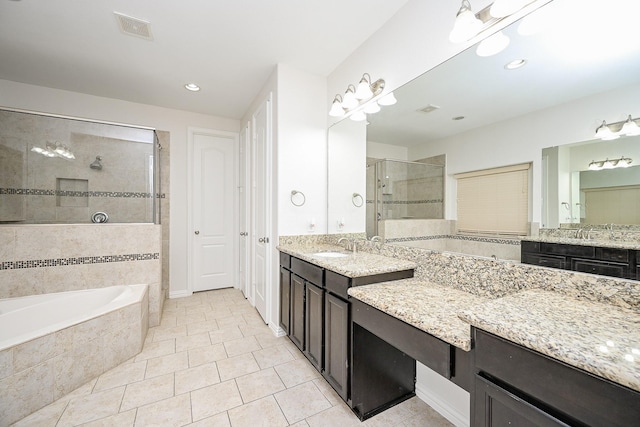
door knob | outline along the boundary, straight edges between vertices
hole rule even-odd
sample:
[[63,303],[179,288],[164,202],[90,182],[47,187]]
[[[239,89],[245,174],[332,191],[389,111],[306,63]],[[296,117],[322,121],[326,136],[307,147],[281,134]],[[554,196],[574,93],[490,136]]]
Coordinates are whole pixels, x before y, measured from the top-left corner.
[[195,234],[198,235],[199,235],[200,232],[199,231],[195,231]]

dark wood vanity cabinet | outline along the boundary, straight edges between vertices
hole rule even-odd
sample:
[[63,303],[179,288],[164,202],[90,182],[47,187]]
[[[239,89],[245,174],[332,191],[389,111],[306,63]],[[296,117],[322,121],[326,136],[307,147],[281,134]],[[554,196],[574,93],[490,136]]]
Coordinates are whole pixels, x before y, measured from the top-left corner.
[[324,326],[323,322],[324,312],[324,301],[325,293],[323,289],[309,282],[306,283],[305,306],[305,331],[306,343],[304,353],[307,358],[318,371],[321,371],[323,366],[324,334]]
[[279,289],[280,287],[280,317],[279,315],[280,326],[288,336],[290,329],[290,310],[291,288],[291,272],[281,265],[280,270]]
[[638,251],[628,249],[566,244],[530,241],[522,240],[521,245],[521,259],[522,263],[608,276],[629,279],[640,280],[640,267],[636,267],[639,258]]
[[349,350],[350,346],[349,337],[349,303],[329,293],[325,293],[325,350],[324,369],[323,376],[332,386],[341,398],[346,401],[348,397],[349,359]]
[[472,427],[504,426],[605,426],[610,427],[639,425],[640,415],[640,393],[526,348],[476,328],[471,328],[475,347],[475,387],[472,400]]
[[304,279],[292,273],[291,278],[291,285],[289,309],[290,313],[290,320],[288,336],[295,345],[303,352],[305,348],[305,284]]

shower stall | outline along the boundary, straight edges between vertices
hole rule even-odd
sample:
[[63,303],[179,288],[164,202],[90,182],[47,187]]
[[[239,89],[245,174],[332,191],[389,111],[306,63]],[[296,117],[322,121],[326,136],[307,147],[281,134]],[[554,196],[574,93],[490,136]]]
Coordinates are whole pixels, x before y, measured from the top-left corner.
[[378,234],[379,221],[391,219],[444,219],[444,166],[435,164],[384,159],[368,161],[367,168],[367,213],[367,234],[369,238]]

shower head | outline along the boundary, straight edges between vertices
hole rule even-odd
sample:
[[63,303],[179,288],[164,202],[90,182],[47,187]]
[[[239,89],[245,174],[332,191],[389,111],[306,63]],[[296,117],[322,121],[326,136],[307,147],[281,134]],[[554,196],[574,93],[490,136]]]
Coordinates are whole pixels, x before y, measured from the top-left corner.
[[96,170],[102,170],[103,165],[102,167],[101,160],[102,160],[101,156],[96,156],[95,160],[90,164],[90,168]]

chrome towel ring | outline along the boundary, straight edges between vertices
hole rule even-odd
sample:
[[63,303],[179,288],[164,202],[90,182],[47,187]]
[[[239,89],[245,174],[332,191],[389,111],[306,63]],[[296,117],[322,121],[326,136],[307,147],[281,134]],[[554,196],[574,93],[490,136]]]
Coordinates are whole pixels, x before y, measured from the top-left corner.
[[[306,201],[306,198],[303,192],[296,190],[292,190],[291,193],[291,197],[290,195],[291,202],[294,206],[299,207],[304,205]],[[297,197],[295,201],[294,198],[298,195],[302,196],[301,197]],[[298,201],[296,204],[296,200]]]

